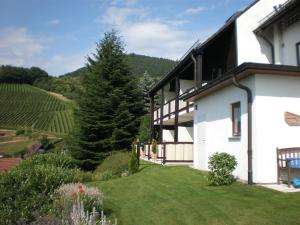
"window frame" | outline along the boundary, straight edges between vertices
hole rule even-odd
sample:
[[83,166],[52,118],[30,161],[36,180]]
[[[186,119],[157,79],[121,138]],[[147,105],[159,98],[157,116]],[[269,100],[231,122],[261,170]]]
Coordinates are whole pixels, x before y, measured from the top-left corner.
[[[240,137],[241,135],[241,103],[240,101],[238,102],[232,103],[231,106],[231,113],[232,129],[232,136],[235,137]],[[239,108],[239,119],[240,123],[237,129],[239,130],[236,130],[235,127],[235,122],[236,120],[234,110],[237,108]]]
[[297,61],[297,65],[300,66],[300,42],[299,42],[297,43],[296,44],[296,53]]

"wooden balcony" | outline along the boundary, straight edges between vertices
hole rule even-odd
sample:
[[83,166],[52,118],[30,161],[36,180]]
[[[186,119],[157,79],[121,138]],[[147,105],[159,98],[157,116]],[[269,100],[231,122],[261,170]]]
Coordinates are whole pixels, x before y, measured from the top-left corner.
[[[170,119],[175,117],[176,109],[175,105],[176,103],[176,99],[171,99],[173,100],[170,100],[163,105],[163,120]],[[194,104],[193,102],[187,102],[180,100],[179,99],[178,115],[188,113],[194,110],[193,108]],[[154,124],[159,124],[161,117],[161,108],[156,108],[158,109],[155,109],[153,113],[155,114],[153,116],[154,120]]]

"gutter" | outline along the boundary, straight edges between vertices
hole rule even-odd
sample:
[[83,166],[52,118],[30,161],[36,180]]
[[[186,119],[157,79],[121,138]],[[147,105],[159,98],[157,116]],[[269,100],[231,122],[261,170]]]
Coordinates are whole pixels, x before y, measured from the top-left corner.
[[253,101],[252,96],[252,92],[250,88],[239,83],[237,80],[237,79],[235,72],[232,76],[232,79],[234,86],[243,90],[246,91],[247,95],[247,99],[248,123],[248,148],[247,152],[248,156],[248,185],[252,185],[253,183],[253,166],[252,157],[253,153],[252,144],[252,107]]

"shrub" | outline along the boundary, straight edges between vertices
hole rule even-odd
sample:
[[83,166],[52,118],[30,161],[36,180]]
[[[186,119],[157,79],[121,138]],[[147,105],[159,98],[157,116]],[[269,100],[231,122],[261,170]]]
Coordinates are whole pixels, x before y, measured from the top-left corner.
[[106,216],[105,216],[103,211],[101,211],[100,217],[98,211],[97,213],[94,207],[92,211],[85,211],[85,206],[79,196],[74,202],[72,207],[72,211],[68,212],[67,218],[69,219],[63,224],[70,225],[117,225],[117,221],[116,220],[114,224],[109,220],[107,220]]
[[25,133],[25,129],[18,129],[17,131],[16,129],[16,133],[17,137],[19,135],[24,135]]
[[209,163],[208,167],[210,171],[209,170],[208,179],[210,185],[218,186],[223,185],[227,185],[231,184],[235,180],[233,175],[232,174],[233,170],[236,168],[237,164],[235,157],[229,154],[225,153],[216,153],[209,157]]
[[90,182],[92,182],[94,180],[94,176],[92,172],[82,171],[83,170],[78,170],[78,171],[75,176],[75,180],[81,182],[85,183]]
[[76,171],[72,162],[69,156],[62,154],[58,154],[50,153],[52,154],[37,155],[30,159],[24,161],[18,166],[6,173],[0,174],[0,214],[1,222],[7,225],[14,224],[21,220],[27,222],[32,220],[33,218],[32,212],[38,212],[45,213],[51,211],[54,190],[63,184],[66,183],[74,182]]
[[154,138],[152,141],[152,151],[154,154],[157,153],[157,142]]
[[138,162],[136,151],[136,149],[135,142],[132,146],[132,149],[130,161],[128,167],[130,175],[131,174],[133,174],[137,172],[139,167]]
[[111,170],[107,170],[103,172],[100,174],[100,180],[103,180],[104,181],[112,179],[113,177],[114,176],[112,171]]
[[117,153],[112,153],[112,155],[108,156],[97,168],[94,173],[95,173],[97,177],[100,174],[108,170],[111,171],[112,175],[117,176],[121,176],[122,172],[128,170],[128,164],[130,160],[130,154],[127,152],[115,152]]
[[85,208],[85,209],[91,212],[94,207],[97,211],[101,211],[103,204],[103,194],[99,189],[92,187],[88,187],[80,183],[68,183],[70,184],[65,184],[56,190],[56,199],[55,204],[59,211],[70,211],[75,200],[76,200],[79,196]]
[[43,148],[46,150],[48,150],[54,147],[55,146],[51,143],[50,142],[47,136],[45,135],[43,135],[40,141],[41,145],[43,145]]

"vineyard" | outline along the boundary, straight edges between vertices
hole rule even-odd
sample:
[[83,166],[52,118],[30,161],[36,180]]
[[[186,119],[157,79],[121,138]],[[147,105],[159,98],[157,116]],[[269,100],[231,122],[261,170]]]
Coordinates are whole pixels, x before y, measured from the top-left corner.
[[74,124],[73,117],[73,103],[67,100],[65,101],[58,98],[41,89],[25,84],[0,84],[0,128],[16,129],[19,128],[29,128],[35,130],[39,130],[53,133],[66,134],[73,130],[72,129]]

